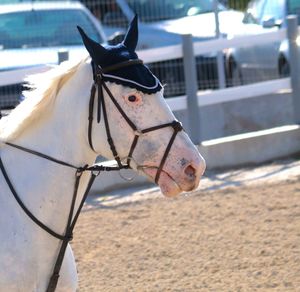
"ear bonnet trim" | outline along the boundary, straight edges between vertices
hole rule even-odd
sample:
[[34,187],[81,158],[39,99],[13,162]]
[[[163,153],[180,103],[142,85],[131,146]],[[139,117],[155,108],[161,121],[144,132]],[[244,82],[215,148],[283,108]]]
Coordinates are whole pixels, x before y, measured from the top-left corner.
[[[122,78],[117,76],[107,74],[103,74],[104,79],[110,80],[114,80],[113,82],[119,83],[117,82],[119,81],[121,85],[123,82],[127,84],[128,83],[136,85],[136,87],[139,87],[144,88],[140,91],[144,91],[144,90],[148,91],[155,90],[155,92],[161,89],[161,85],[157,78],[155,78],[156,83],[152,86],[146,86],[129,79]],[[156,90],[156,89],[159,85],[160,87],[160,89]],[[118,80],[115,80],[116,79]]]
[[[161,90],[162,86],[159,81],[145,65],[143,65],[143,61],[140,59],[129,59],[129,60],[113,65],[102,68],[102,78],[106,81],[108,81],[127,86],[137,89],[145,93],[151,94]],[[110,72],[115,72],[120,69],[119,76]],[[127,78],[131,73],[135,74],[131,79]],[[124,71],[120,70],[126,67],[131,67]]]

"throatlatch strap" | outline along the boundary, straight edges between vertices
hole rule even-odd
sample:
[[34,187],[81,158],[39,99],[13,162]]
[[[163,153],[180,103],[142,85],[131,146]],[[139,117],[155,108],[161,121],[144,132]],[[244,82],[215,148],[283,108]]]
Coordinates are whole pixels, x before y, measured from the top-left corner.
[[93,84],[91,89],[89,105],[89,113],[88,122],[89,120],[88,127],[88,138],[89,144],[91,148],[94,152],[96,152],[93,145],[92,140],[92,135],[93,117],[94,105],[95,101],[96,87],[97,85],[97,103],[98,101],[97,108],[97,122],[99,123],[101,119],[101,107],[103,100],[103,90],[101,85],[101,81],[98,81]]
[[97,122],[100,123],[101,117],[101,106],[104,101],[104,99],[102,83],[103,82],[101,78],[100,81],[98,83],[98,99],[97,116]]
[[95,152],[95,150],[93,146],[92,139],[92,131],[93,117],[93,113],[95,97],[96,88],[95,84],[93,84],[91,90],[90,98],[89,103],[89,111],[88,122],[89,120],[88,127],[88,138],[89,144],[92,150]]

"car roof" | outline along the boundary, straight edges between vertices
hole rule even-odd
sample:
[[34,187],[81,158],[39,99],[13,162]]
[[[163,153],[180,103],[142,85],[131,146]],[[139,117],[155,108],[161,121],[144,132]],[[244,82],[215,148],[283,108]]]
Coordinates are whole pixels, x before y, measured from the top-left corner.
[[10,13],[15,12],[21,12],[35,10],[45,10],[66,9],[85,9],[84,5],[77,1],[54,1],[50,2],[46,1],[44,2],[26,2],[10,4],[2,4],[1,7],[0,14]]

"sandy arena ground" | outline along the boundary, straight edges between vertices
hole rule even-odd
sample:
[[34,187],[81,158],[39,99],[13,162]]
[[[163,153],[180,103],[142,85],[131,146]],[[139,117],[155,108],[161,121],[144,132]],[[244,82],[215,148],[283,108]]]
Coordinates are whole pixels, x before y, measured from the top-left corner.
[[[136,193],[138,199],[133,202],[135,196],[114,196],[115,201],[109,197],[96,197],[90,198],[79,220],[72,245],[77,260],[80,283],[80,291],[121,291],[253,291],[300,291],[300,161],[287,161],[252,169],[246,169],[223,173],[209,173],[199,190],[190,195],[172,199],[163,198],[156,188]],[[140,196],[148,198],[150,194],[153,199],[141,200]]]

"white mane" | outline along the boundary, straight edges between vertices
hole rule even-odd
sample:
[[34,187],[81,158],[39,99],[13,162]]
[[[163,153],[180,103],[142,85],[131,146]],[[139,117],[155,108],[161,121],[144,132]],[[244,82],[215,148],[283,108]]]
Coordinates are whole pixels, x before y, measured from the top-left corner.
[[32,124],[37,122],[41,116],[45,116],[45,114],[51,110],[55,102],[55,99],[59,91],[62,87],[75,73],[79,67],[86,59],[73,63],[69,62],[65,62],[58,66],[44,73],[32,75],[25,79],[30,90],[23,92],[26,99],[10,113],[7,117],[3,117],[0,121],[0,142],[4,142],[11,141],[18,137],[20,133],[21,133]]

